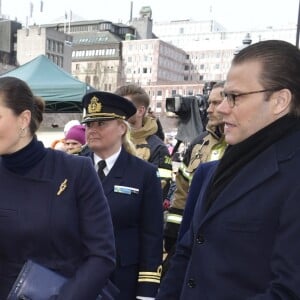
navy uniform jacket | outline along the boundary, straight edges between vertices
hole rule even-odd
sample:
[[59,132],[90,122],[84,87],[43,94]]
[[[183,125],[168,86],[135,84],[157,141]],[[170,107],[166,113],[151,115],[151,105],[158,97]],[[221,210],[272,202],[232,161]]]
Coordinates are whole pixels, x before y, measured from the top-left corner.
[[66,276],[71,278],[63,287],[61,292],[57,299],[62,300],[95,300],[107,281],[115,266],[115,254],[113,228],[108,205],[97,175],[91,162],[88,158],[74,156],[47,148],[46,156],[24,176],[12,173],[4,168],[0,158],[0,189],[1,193],[0,210],[0,300],[5,299],[23,264],[29,258]]
[[[300,188],[299,181],[300,159],[300,133],[296,132],[272,145],[260,154],[243,168],[218,197],[207,212],[204,207],[204,194],[202,189],[198,199],[190,229],[179,242],[176,253],[171,262],[171,267],[163,281],[157,299],[173,300],[177,299],[192,300],[196,299],[215,300],[257,300],[300,299],[300,240],[299,236],[300,228]],[[195,180],[190,190],[197,189]],[[209,178],[204,182],[206,186]]]
[[130,154],[123,149],[120,154],[113,167],[103,181],[102,185],[110,207],[114,227],[117,256],[117,267],[113,275],[112,280],[120,290],[119,300],[133,300],[136,296],[155,297],[160,281],[160,266],[162,261],[163,243],[163,214],[161,198],[161,185],[157,173],[157,168],[150,164]]

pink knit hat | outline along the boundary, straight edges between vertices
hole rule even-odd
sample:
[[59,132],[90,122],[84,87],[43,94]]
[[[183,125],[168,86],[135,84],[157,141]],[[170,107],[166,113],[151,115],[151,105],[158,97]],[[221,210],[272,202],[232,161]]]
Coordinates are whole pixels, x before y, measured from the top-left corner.
[[75,140],[82,144],[83,146],[86,142],[85,133],[85,126],[81,125],[76,125],[72,127],[68,130],[68,131],[65,138],[66,140],[70,139]]

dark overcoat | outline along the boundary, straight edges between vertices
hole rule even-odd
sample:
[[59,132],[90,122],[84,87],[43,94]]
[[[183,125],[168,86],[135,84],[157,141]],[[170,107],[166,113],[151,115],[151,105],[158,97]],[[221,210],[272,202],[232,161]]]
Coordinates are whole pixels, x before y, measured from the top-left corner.
[[[169,271],[162,283],[161,289],[157,299],[172,300],[178,299],[187,300],[201,299],[210,300],[238,300],[245,299],[250,300],[300,299],[300,240],[299,236],[300,228],[300,188],[299,181],[300,159],[300,133],[296,132],[275,143],[260,154],[238,172],[235,177],[220,194],[207,212],[205,208],[203,188],[200,193],[195,210],[191,226],[179,243]],[[198,189],[197,182],[194,180],[190,190]],[[205,186],[211,178],[206,178]]]
[[209,162],[201,163],[198,168],[197,168],[192,180],[196,182],[193,184],[193,188],[195,183],[197,187],[190,190],[188,194],[188,198],[187,198],[182,220],[178,234],[178,239],[179,241],[182,237],[188,230],[192,221],[193,216],[195,208],[199,195],[200,192],[202,188],[207,188],[204,185],[205,180],[209,177],[210,179],[211,174],[215,169],[215,167],[217,163],[217,161],[213,161]]
[[117,256],[117,266],[111,280],[119,287],[120,293],[119,300],[131,300],[135,299],[136,295],[147,297],[155,297],[160,281],[160,268],[162,260],[163,244],[163,214],[161,185],[157,170],[153,165],[134,156],[122,149],[120,154],[113,167],[103,181],[102,185],[110,207],[114,228]]
[[0,299],[5,300],[10,289],[25,261],[31,259],[66,276],[71,278],[63,287],[61,293],[57,299],[62,300],[95,300],[115,267],[115,249],[112,222],[107,201],[96,173],[89,158],[75,156],[51,149],[46,149],[46,156],[24,176],[7,171],[0,158],[0,189],[1,193],[0,206]]

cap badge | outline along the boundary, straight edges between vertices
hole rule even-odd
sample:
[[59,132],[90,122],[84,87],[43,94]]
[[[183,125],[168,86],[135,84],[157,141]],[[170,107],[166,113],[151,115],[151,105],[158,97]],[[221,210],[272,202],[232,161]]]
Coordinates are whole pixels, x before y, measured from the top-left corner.
[[91,99],[90,104],[88,106],[88,113],[90,114],[94,113],[98,113],[101,112],[102,106],[102,105],[99,100],[96,96],[93,96]]

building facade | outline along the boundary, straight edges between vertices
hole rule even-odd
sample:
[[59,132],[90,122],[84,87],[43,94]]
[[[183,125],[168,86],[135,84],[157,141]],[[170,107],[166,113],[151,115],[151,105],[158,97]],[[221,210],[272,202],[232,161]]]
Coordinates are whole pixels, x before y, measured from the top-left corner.
[[138,18],[131,18],[129,25],[102,20],[63,22],[19,29],[17,37],[17,63],[23,64],[38,55],[45,54],[53,61],[68,70],[65,66],[69,65],[69,72],[78,79],[87,83],[96,89],[113,92],[118,86],[130,83],[135,83],[143,87],[148,93],[152,102],[150,107],[159,114],[165,113],[165,99],[176,94],[184,96],[201,94],[205,82],[210,81],[225,80],[231,61],[235,54],[240,48],[245,46],[244,41],[253,42],[270,39],[281,39],[295,44],[296,26],[278,29],[270,28],[259,30],[229,32],[220,24],[213,20],[200,21],[184,20],[157,23],[152,21],[152,12],[150,7],[142,7]]
[[5,19],[0,19],[0,73],[3,73],[9,71],[17,65],[17,30],[22,27],[21,23]]
[[48,28],[52,28],[60,32],[67,32],[73,37],[72,48],[72,65],[71,72],[73,76],[82,81],[87,83],[97,90],[114,91],[122,82],[122,46],[121,41],[129,37],[135,37],[135,29],[131,26],[119,23],[116,24],[106,20],[92,20],[90,21],[80,21],[70,22],[67,27],[64,23],[44,25]]
[[184,79],[184,69],[186,62],[186,53],[182,50],[159,39],[145,39],[141,40],[136,40],[122,41],[122,63],[124,74],[122,80],[125,83],[136,83],[143,86],[155,84],[162,82],[182,82]]
[[33,59],[39,55],[43,54],[60,67],[66,71],[70,73],[71,71],[72,40],[72,36],[58,31],[51,28],[47,28],[39,26],[29,26],[31,27],[19,29],[17,32],[17,59],[18,65],[22,65],[28,62]]
[[190,64],[187,68],[189,69],[191,78],[189,79],[207,81],[216,80],[225,80],[230,64],[235,52],[241,47],[243,47],[243,41],[247,36],[252,43],[264,40],[279,39],[295,44],[296,29],[296,25],[291,25],[286,28],[274,28],[270,27],[265,29],[258,30],[244,31],[228,32],[218,23],[212,20],[204,21],[182,20],[168,22],[158,22],[153,24],[153,31],[155,35],[166,42],[185,50],[190,59]]
[[72,74],[78,79],[87,83],[96,89],[112,92],[121,84],[122,62],[121,58],[122,46],[120,37],[107,31],[88,34],[86,33],[78,34],[74,35],[72,58]]

